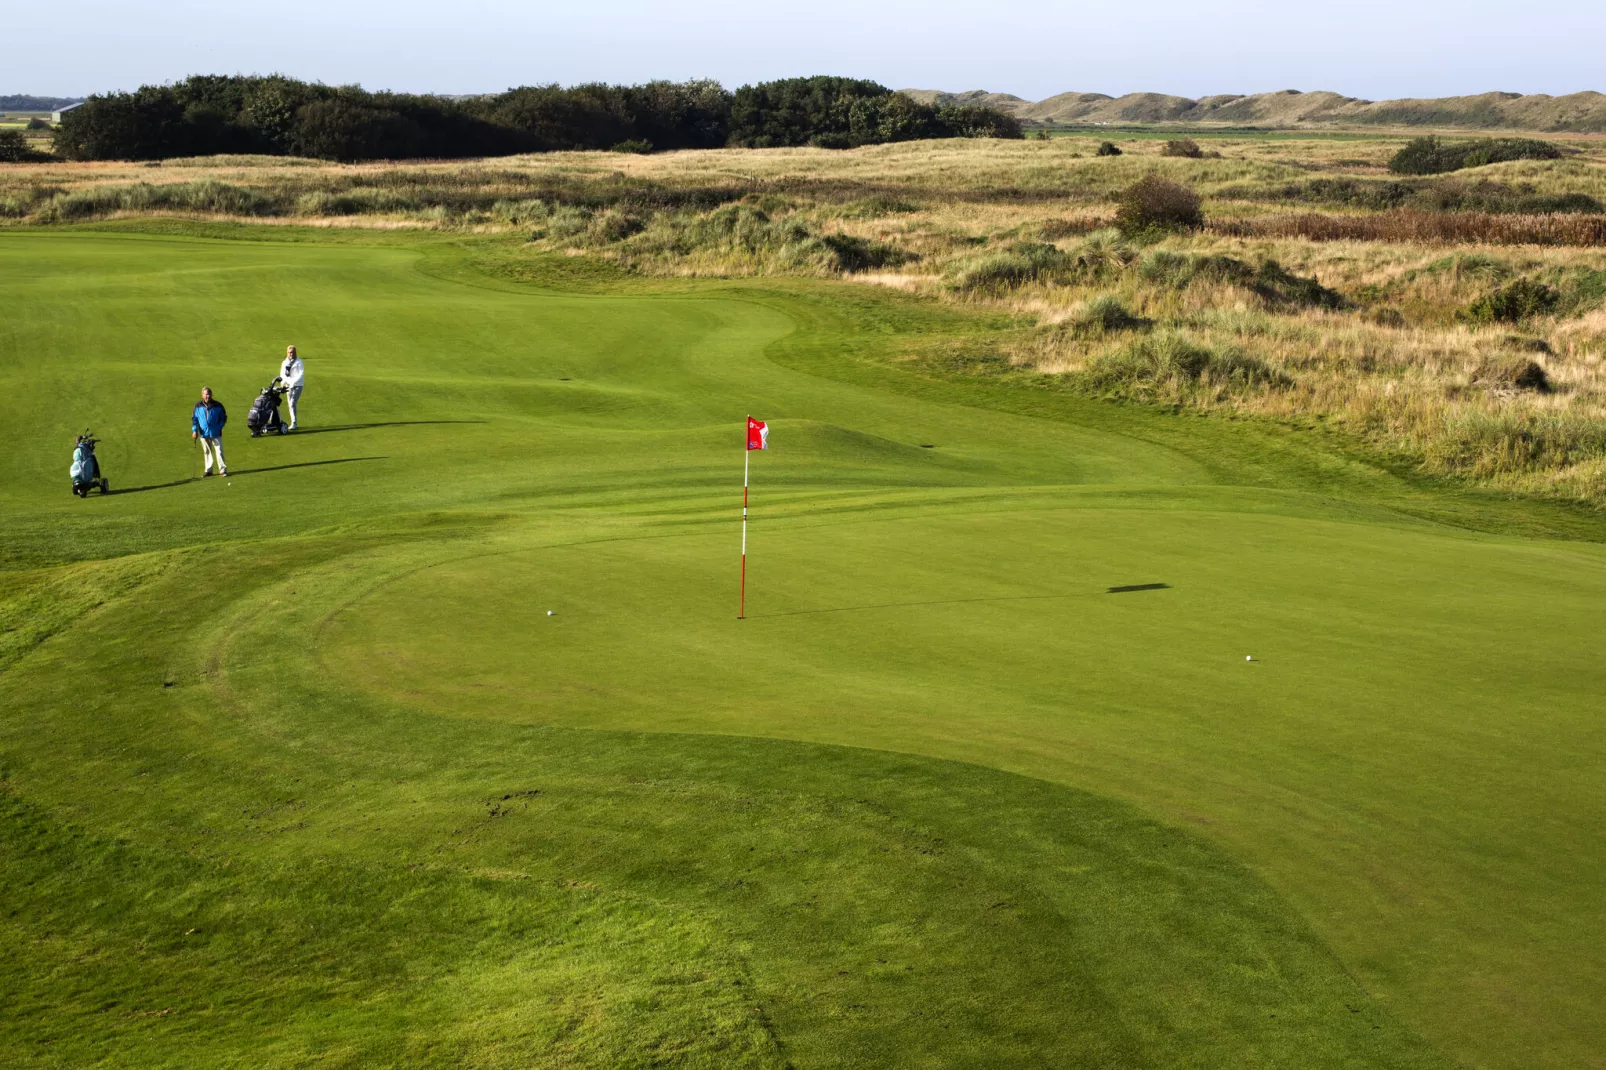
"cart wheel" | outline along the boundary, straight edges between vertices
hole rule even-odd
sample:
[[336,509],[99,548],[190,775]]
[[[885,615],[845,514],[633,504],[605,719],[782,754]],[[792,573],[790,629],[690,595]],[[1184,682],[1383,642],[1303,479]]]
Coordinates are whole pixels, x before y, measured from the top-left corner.
[[80,486],[75,484],[72,489],[75,496],[84,497],[84,489]]
[[100,482],[100,488],[103,494],[109,493],[109,480],[103,478]]

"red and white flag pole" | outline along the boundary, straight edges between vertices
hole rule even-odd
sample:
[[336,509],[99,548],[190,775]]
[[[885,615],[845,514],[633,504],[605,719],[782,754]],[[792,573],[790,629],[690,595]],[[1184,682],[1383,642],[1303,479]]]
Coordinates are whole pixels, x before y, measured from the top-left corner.
[[754,419],[749,415],[747,419],[747,430],[746,449],[744,453],[744,470],[741,557],[741,589],[739,615],[738,619],[745,619],[745,588],[750,460],[750,452],[756,449],[767,449],[768,429],[766,423]]

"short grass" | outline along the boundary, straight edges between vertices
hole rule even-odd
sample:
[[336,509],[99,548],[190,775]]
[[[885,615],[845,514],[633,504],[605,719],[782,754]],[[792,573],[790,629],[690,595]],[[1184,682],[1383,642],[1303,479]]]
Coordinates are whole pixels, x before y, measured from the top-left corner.
[[[141,224],[121,230],[0,233],[7,316],[0,323],[0,902],[0,1060],[15,1066],[1601,1066],[1604,761],[1598,726],[1606,553],[1599,514],[1406,480],[1314,432],[1111,405],[1035,380],[905,359],[911,347],[993,345],[1012,320],[840,282],[647,280],[489,239]],[[251,441],[244,411],[292,341],[308,360],[304,435]],[[749,620],[735,620],[741,419],[769,418],[774,450],[754,457]],[[230,407],[230,479],[194,480],[186,412],[204,382]],[[71,434],[92,424],[114,494],[78,501],[66,491]]]

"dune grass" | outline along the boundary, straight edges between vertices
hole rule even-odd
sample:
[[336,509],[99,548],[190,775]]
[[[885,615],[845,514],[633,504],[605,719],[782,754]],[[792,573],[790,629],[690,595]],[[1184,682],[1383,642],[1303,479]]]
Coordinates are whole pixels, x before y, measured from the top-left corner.
[[[0,668],[0,893],[4,893],[1,1051],[7,1065],[476,1066],[1583,1066],[1601,1052],[1602,755],[1595,720],[1606,562],[1597,515],[1404,479],[1312,433],[1107,404],[1017,370],[978,376],[968,355],[1012,345],[1019,320],[838,282],[656,280],[490,238],[168,225],[0,233],[0,268],[11,302],[0,336],[0,552],[6,661]],[[292,341],[309,363],[304,435],[248,440],[243,411]],[[749,621],[733,619],[741,418],[769,418],[774,449],[754,459]],[[193,480],[186,412],[203,381],[230,406],[229,479]],[[78,501],[65,487],[72,433],[92,423],[115,494]],[[1163,339],[1109,313],[1098,321],[1117,337]],[[954,361],[908,359],[943,344]]]

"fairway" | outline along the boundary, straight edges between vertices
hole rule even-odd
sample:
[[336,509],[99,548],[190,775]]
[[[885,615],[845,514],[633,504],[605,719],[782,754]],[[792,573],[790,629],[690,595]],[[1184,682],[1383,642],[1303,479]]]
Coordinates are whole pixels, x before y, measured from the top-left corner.
[[[0,851],[0,1061],[9,1066],[940,1067],[1606,1067],[1606,741],[1606,544],[1517,535],[1525,506],[1418,487],[1309,436],[1096,402],[1022,384],[944,378],[897,359],[906,339],[980,331],[965,313],[844,283],[597,280],[540,260],[512,273],[472,238],[113,229],[0,232]],[[244,415],[291,342],[307,361],[302,433],[250,440]],[[198,480],[187,415],[203,384],[228,406],[228,479]],[[771,450],[753,454],[747,620],[736,620],[743,420],[769,420]],[[93,427],[113,493],[73,499],[66,479],[74,433]],[[1488,509],[1501,523],[1436,523]]]

